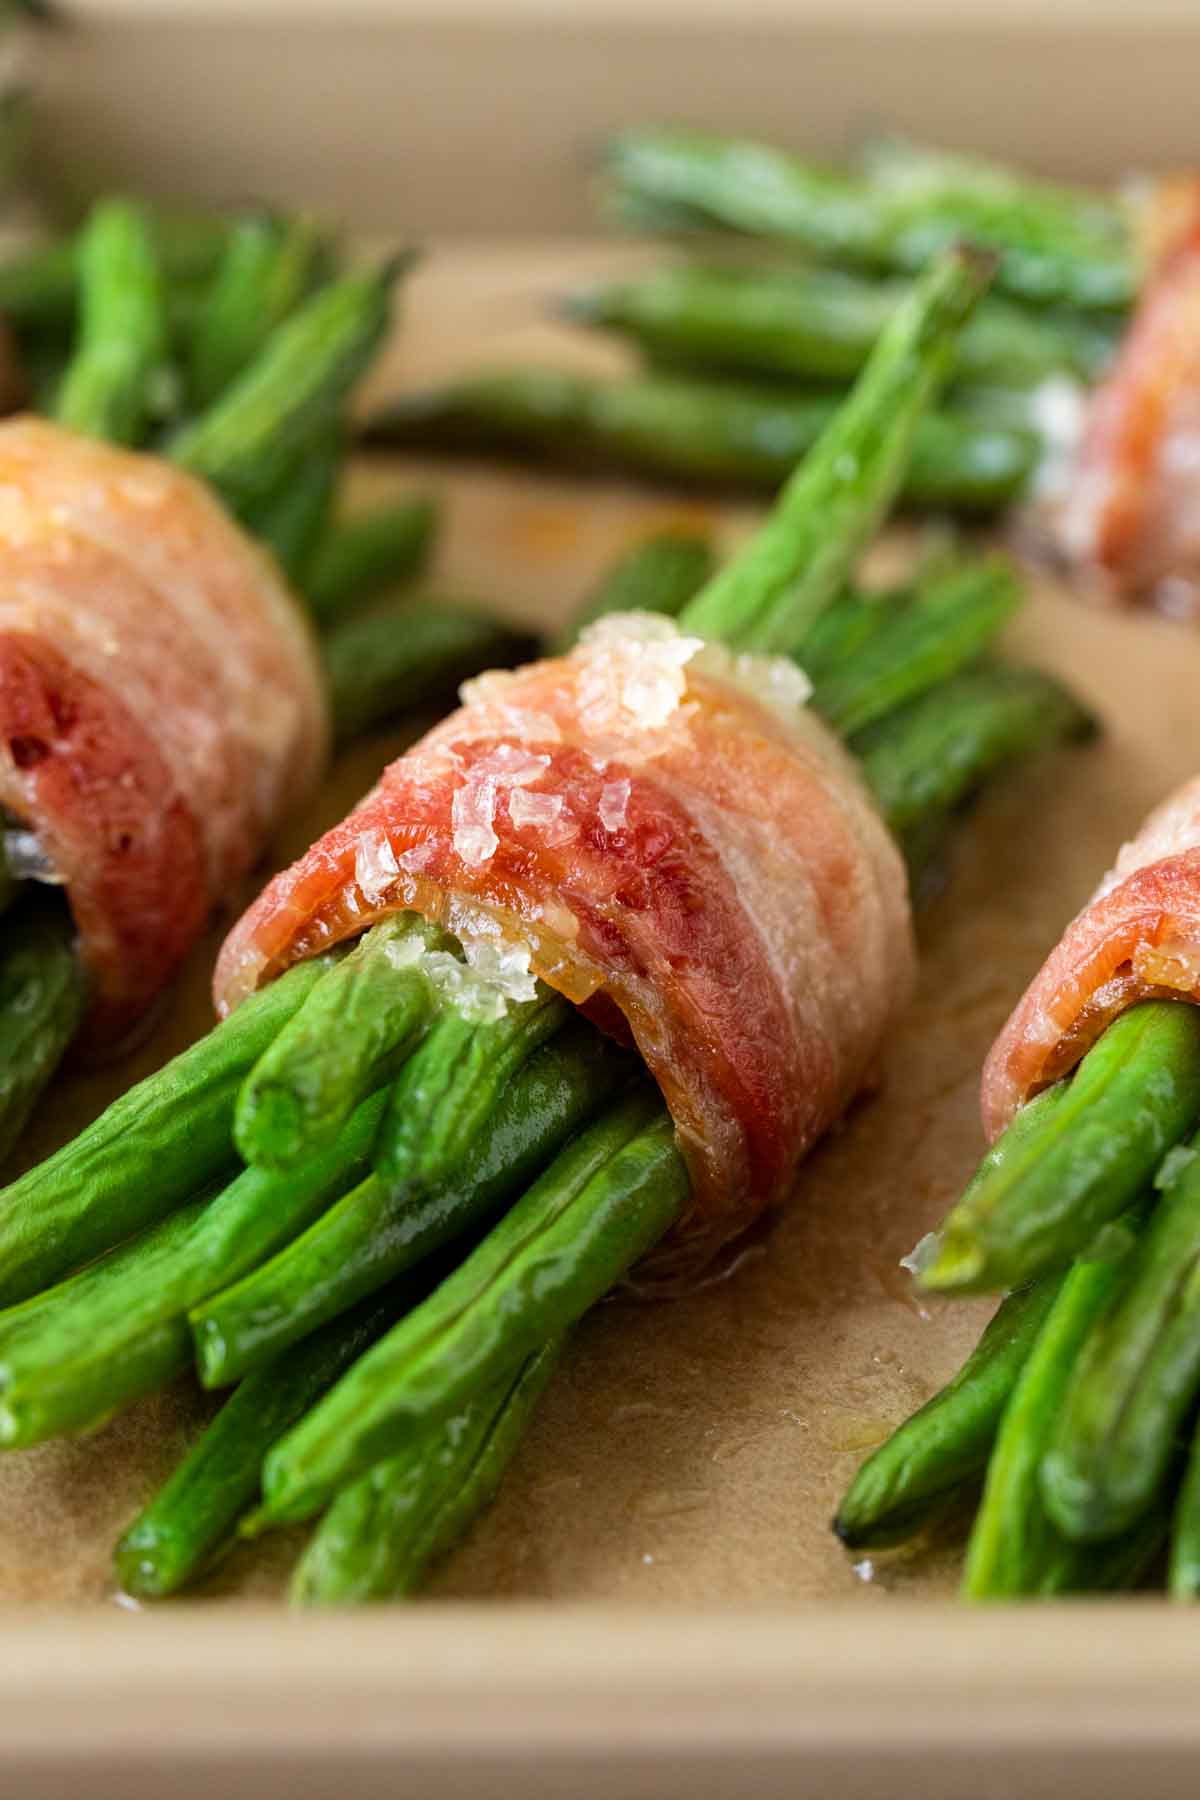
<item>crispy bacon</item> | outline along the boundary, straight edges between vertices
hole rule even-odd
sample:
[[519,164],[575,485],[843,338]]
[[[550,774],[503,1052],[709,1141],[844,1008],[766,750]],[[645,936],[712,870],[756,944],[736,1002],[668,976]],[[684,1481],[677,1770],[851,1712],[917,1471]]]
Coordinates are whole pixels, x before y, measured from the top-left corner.
[[121,1037],[161,990],[213,906],[253,862],[284,805],[317,774],[327,741],[321,672],[305,624],[277,573],[201,485],[157,459],[86,441],[41,421],[20,417],[0,428],[0,804],[29,825],[66,889],[97,992],[89,1030],[98,1044]]
[[413,909],[448,926],[469,944],[491,940],[528,945],[533,970],[605,1026],[632,1036],[667,1098],[693,1177],[694,1213],[685,1230],[688,1251],[712,1248],[786,1193],[801,1158],[871,1076],[884,1032],[910,985],[913,956],[904,866],[846,754],[797,700],[794,667],[731,656],[678,635],[670,622],[637,617],[609,622],[571,656],[468,684],[463,707],[393,765],[355,811],[271,884],[225,941],[215,986],[222,1013],[294,962],[396,910]]
[[985,1065],[982,1096],[984,1123],[990,1138],[998,1136],[1026,1099],[1070,1071],[1116,1015],[1139,1000],[1160,997],[1200,1002],[1200,778],[1187,784],[1151,814],[1046,960],[1000,1034]]

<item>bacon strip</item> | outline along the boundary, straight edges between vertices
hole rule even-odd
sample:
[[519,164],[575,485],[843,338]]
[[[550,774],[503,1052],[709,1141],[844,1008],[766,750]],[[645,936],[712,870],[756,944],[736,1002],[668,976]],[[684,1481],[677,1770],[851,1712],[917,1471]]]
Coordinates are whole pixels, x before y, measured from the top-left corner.
[[1169,998],[1200,1003],[1200,780],[1195,778],[1149,815],[1138,835],[1123,848],[1114,867],[1050,954],[998,1037],[984,1068],[982,1095],[984,1122],[989,1138],[996,1138],[1027,1099],[1071,1070],[1117,1014],[1144,998]]
[[29,824],[65,885],[97,994],[89,1029],[98,1044],[123,1036],[168,980],[210,910],[251,865],[285,805],[316,778],[328,735],[322,677],[308,629],[278,574],[202,485],[158,460],[84,440],[39,420],[20,418],[0,427],[0,804]]
[[1053,518],[1054,537],[1067,560],[1095,579],[1118,601],[1151,603],[1170,613],[1193,616],[1200,608],[1200,178],[1161,183],[1147,206],[1144,224],[1150,276],[1111,371],[1091,401],[1074,470]]
[[270,885],[225,941],[214,985],[222,1013],[293,963],[395,911],[413,909],[453,929],[467,943],[526,944],[534,971],[611,1031],[631,1034],[667,1098],[693,1178],[694,1214],[685,1230],[691,1249],[708,1251],[785,1193],[802,1157],[870,1077],[887,1026],[909,989],[913,955],[904,866],[846,754],[796,700],[794,667],[736,658],[678,635],[670,622],[635,616],[598,627],[591,642],[567,657],[468,684],[463,707],[394,764],[356,810]]

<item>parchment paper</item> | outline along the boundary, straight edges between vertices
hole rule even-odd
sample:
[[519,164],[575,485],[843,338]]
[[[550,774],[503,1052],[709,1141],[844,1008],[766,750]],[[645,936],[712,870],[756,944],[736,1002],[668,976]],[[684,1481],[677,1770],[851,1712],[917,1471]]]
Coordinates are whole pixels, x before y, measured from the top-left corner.
[[[993,790],[960,834],[949,887],[923,913],[921,991],[887,1058],[886,1083],[810,1161],[791,1211],[748,1245],[727,1278],[672,1304],[610,1300],[582,1324],[495,1507],[434,1582],[433,1597],[789,1607],[819,1598],[878,1608],[890,1594],[946,1594],[954,1578],[953,1552],[852,1566],[826,1529],[837,1497],[862,1455],[954,1369],[986,1318],[986,1304],[918,1308],[897,1261],[941,1216],[981,1152],[976,1086],[982,1055],[1025,981],[1147,807],[1200,762],[1194,695],[1200,643],[1177,627],[1089,611],[1041,578],[1010,643],[1013,653],[1060,671],[1100,710],[1109,729],[1102,745],[1051,755]],[[562,619],[616,553],[646,532],[674,522],[707,525],[731,545],[754,513],[644,489],[398,460],[372,464],[355,479],[359,497],[427,486],[445,496],[446,530],[431,588],[485,599],[534,624]],[[0,1605],[111,1604],[110,1543],[182,1451],[212,1403],[184,1381],[87,1438],[0,1459]],[[532,356],[604,364],[606,355],[540,318],[546,296],[568,279],[645,253],[543,245],[523,250],[443,252],[416,278],[399,350],[376,390],[442,376],[469,363]],[[61,1084],[42,1108],[24,1154],[43,1154],[115,1093],[205,1029],[215,929],[166,1007],[155,1037],[119,1070]],[[412,732],[361,744],[338,764],[320,797],[282,836],[271,862],[285,862],[346,809]],[[226,1563],[203,1592],[223,1601],[275,1591],[297,1541],[284,1539]]]

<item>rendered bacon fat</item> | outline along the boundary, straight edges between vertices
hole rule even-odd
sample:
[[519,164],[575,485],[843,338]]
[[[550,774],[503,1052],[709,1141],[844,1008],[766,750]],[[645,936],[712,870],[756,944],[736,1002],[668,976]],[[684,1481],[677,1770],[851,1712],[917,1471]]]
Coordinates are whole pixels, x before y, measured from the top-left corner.
[[170,977],[212,906],[251,865],[282,808],[314,778],[324,755],[327,731],[321,673],[307,627],[276,571],[201,484],[159,460],[90,442],[41,421],[21,417],[0,427],[0,801],[36,834],[41,856],[66,888],[96,996],[89,1028],[95,1042],[119,1040]]
[[1159,183],[1143,208],[1144,257],[1150,271],[1143,294],[1112,369],[1091,400],[1077,459],[1061,499],[1053,506],[1052,531],[1061,553],[1119,601],[1148,603],[1186,617],[1200,613],[1200,178]]
[[1069,1071],[1119,1012],[1145,998],[1169,998],[1200,1002],[1200,780],[1190,781],[1149,816],[1137,836],[1122,849],[1115,865],[1047,959],[1000,1034],[985,1065],[983,1080],[983,1120],[990,1139],[999,1135],[1025,1100]]
[[395,910],[414,909],[456,931],[471,962],[507,982],[538,974],[610,1030],[634,1038],[672,1110],[693,1179],[693,1216],[685,1229],[708,1247],[784,1194],[800,1159],[869,1077],[888,1023],[909,990],[913,960],[905,868],[847,755],[803,705],[807,683],[790,662],[733,656],[646,614],[602,620],[571,655],[467,684],[463,707],[389,768],[359,808],[267,887],[224,944],[215,987],[222,1013],[288,966]]

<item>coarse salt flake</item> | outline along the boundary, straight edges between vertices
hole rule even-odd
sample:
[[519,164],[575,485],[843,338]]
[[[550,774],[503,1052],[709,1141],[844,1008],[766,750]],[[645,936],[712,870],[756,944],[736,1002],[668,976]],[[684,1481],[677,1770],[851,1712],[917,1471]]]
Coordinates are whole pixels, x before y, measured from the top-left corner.
[[540,779],[550,766],[550,757],[542,753],[533,753],[518,745],[502,743],[491,750],[478,766],[494,777],[498,786],[513,789],[525,788]]
[[477,767],[471,770],[464,783],[454,793],[451,810],[454,848],[464,863],[471,867],[478,867],[490,859],[498,846],[499,841],[493,827],[496,797],[496,779]]
[[527,944],[504,937],[498,920],[483,909],[473,909],[461,903],[452,903],[448,924],[462,948],[462,957],[447,951],[421,951],[420,965],[433,986],[465,1018],[474,1023],[492,1023],[502,1017],[510,1004],[534,1000],[538,987],[531,966],[531,951]]
[[735,653],[718,644],[708,644],[696,661],[696,671],[734,687],[786,720],[791,720],[812,696],[812,683],[805,670],[790,658],[747,652]]
[[561,815],[564,803],[561,795],[551,794],[529,793],[522,789],[516,789],[509,795],[509,812],[513,825],[519,829],[526,826],[541,827],[553,824]]
[[382,831],[364,833],[357,841],[355,851],[355,882],[366,899],[373,902],[383,898],[401,871],[390,841]]
[[599,820],[606,831],[614,833],[623,829],[627,820],[627,809],[632,785],[627,778],[605,783],[601,790],[598,806]]
[[408,873],[416,873],[427,867],[435,855],[435,845],[431,842],[427,841],[413,846],[401,854],[398,860],[401,868]]
[[588,626],[572,656],[582,667],[579,684],[580,714],[593,732],[633,730],[650,732],[663,728],[680,707],[687,689],[686,665],[704,648],[704,639],[683,634],[671,619],[655,614],[629,613],[609,615]]

